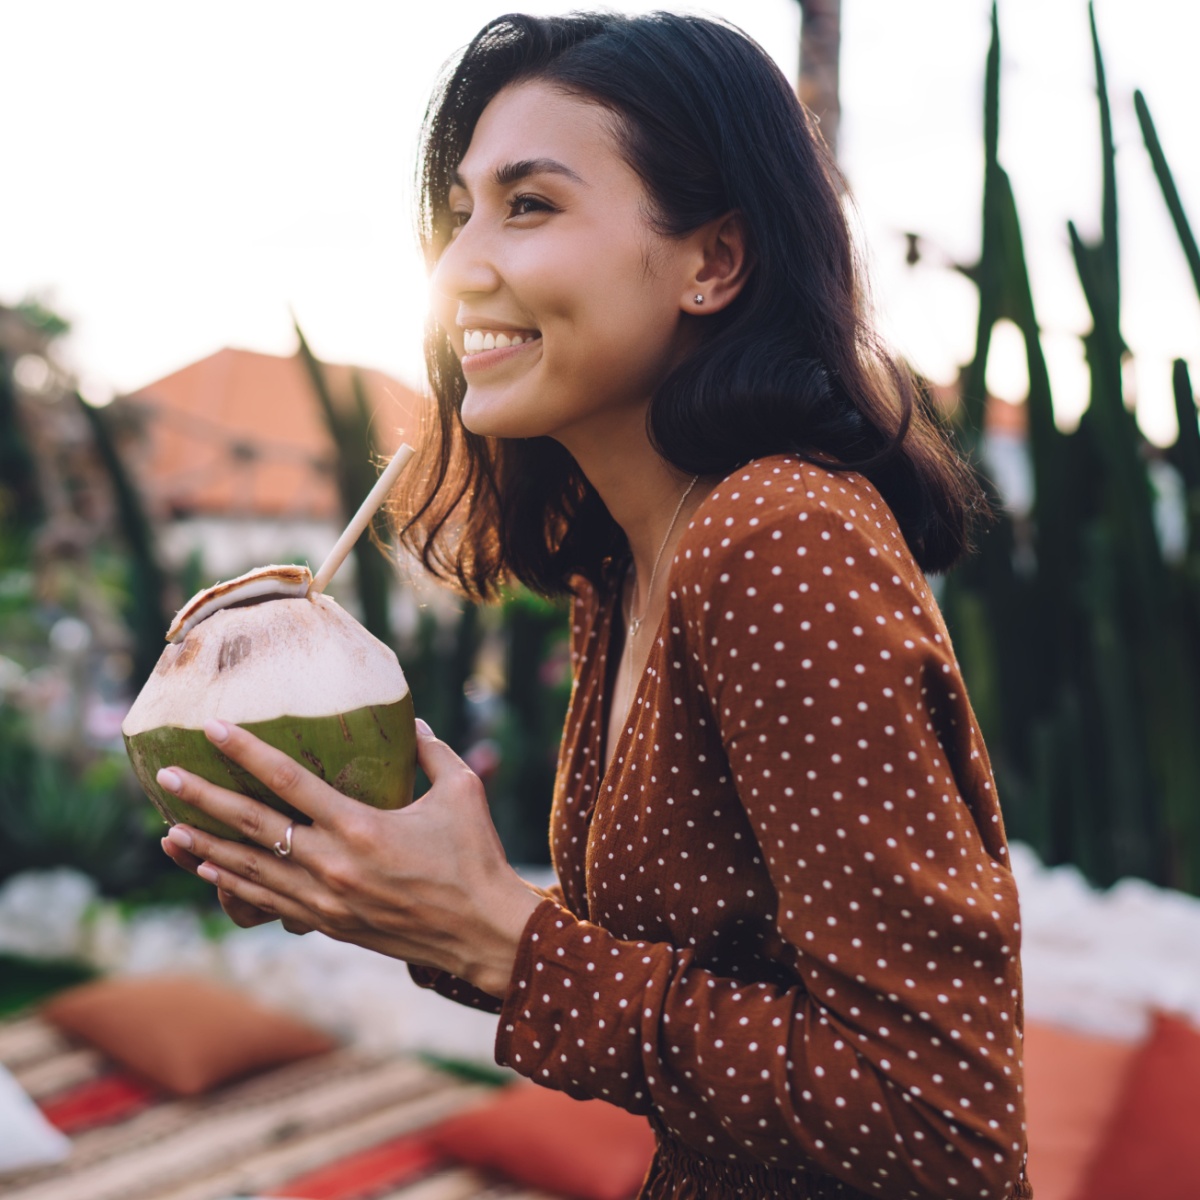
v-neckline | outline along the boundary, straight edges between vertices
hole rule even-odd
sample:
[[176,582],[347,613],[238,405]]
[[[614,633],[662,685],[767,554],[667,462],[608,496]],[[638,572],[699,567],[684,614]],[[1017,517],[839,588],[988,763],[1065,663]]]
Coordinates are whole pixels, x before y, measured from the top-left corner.
[[[608,597],[605,618],[608,627],[601,632],[605,643],[604,669],[598,673],[600,677],[599,716],[594,744],[597,766],[597,785],[587,815],[594,809],[609,778],[618,768],[624,743],[629,739],[638,700],[656,650],[663,636],[663,629],[668,615],[669,605],[665,604],[655,629],[650,651],[638,678],[634,679],[628,708],[620,725],[610,759],[606,756],[609,724],[611,719],[614,687],[619,670],[621,656],[626,653],[628,633],[623,621],[618,622],[624,585],[624,572]],[[621,643],[614,656],[615,632],[619,625],[622,631]],[[667,571],[674,566],[673,560]],[[668,573],[668,595],[670,577]]]

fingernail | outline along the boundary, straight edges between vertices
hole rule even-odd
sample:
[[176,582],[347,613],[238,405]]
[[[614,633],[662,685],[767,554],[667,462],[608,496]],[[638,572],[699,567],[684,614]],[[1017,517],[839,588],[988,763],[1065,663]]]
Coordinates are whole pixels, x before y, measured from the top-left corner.
[[179,825],[175,825],[170,828],[166,838],[175,844],[189,850],[193,847],[193,839],[191,833]]
[[197,868],[197,874],[209,882],[215,884],[218,879],[218,873],[216,869],[206,863]]
[[223,742],[229,737],[229,727],[225,722],[215,719],[210,719],[204,723],[204,730],[207,736],[214,742]]
[[420,718],[415,718],[415,724],[418,732],[424,735],[432,735],[432,730],[427,722]]
[[156,776],[157,781],[164,789],[173,793],[178,793],[182,786],[182,778],[177,772],[169,768],[164,768],[159,770]]

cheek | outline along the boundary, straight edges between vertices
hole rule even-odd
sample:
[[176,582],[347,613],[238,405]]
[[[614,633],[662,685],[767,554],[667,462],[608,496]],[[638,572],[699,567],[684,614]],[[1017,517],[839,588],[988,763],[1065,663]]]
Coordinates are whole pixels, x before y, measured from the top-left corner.
[[680,317],[673,294],[669,294],[661,279],[647,278],[639,259],[626,274],[608,280],[593,328],[596,336],[592,348],[604,363],[641,386],[660,377],[664,367],[672,358]]

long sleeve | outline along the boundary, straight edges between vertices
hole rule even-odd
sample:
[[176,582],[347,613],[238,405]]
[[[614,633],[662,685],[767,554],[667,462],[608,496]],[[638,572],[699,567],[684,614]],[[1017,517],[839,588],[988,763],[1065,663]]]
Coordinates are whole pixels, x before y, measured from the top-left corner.
[[[659,941],[622,939],[546,901],[529,920],[500,1020],[497,1058],[540,1082],[579,1096],[598,1096],[653,1117],[681,1142],[714,1159],[745,1159],[832,1175],[865,1194],[900,1198],[1025,1196],[1018,909],[990,772],[940,616],[885,506],[861,479],[800,467],[746,478],[761,499],[724,508],[707,503],[679,545],[666,621],[686,650],[663,667],[669,683],[697,726],[714,725],[770,886],[768,895],[750,897],[770,908],[773,961],[788,965],[792,981],[758,982],[703,968],[692,949]],[[746,885],[737,876],[707,878],[698,853],[674,881],[718,913]]]
[[447,999],[468,1007],[491,1013],[500,1013],[502,1003],[500,999],[478,989],[448,971],[409,964],[408,968],[410,977],[419,987],[433,990]]

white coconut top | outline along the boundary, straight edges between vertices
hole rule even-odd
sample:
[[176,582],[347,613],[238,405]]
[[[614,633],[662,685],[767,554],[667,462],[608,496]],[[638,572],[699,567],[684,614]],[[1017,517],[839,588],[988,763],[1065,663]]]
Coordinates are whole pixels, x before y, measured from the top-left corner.
[[217,611],[190,629],[181,641],[167,645],[153,673],[121,725],[127,737],[165,725],[199,730],[207,719],[216,717],[239,724],[272,719],[285,715],[309,717],[335,714],[370,705],[393,703],[407,695],[409,689],[395,654],[331,599],[320,594],[305,598],[278,598]]
[[313,581],[308,566],[272,564],[252,570],[232,580],[218,583],[197,593],[179,610],[166,634],[166,641],[180,642],[194,626],[221,609],[252,600],[286,596],[298,597],[308,595]]

